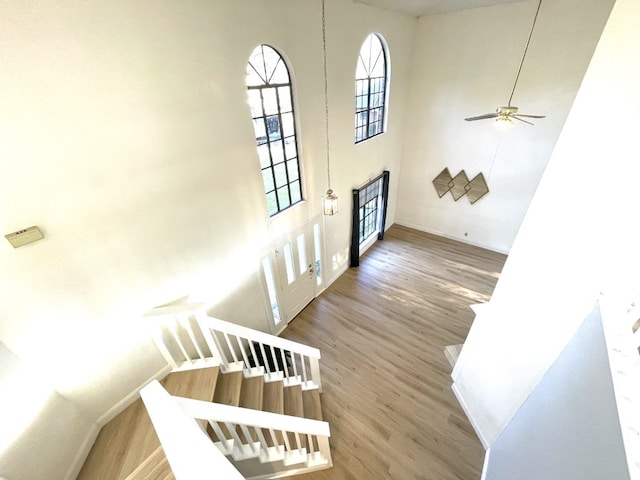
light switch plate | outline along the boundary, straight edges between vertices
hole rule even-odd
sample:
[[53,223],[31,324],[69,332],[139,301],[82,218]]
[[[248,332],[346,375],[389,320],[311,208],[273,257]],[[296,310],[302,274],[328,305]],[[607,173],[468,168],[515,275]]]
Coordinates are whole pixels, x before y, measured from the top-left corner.
[[44,238],[44,236],[37,226],[34,226],[12,233],[5,235],[5,237],[11,244],[14,248],[18,248],[33,242],[40,240]]

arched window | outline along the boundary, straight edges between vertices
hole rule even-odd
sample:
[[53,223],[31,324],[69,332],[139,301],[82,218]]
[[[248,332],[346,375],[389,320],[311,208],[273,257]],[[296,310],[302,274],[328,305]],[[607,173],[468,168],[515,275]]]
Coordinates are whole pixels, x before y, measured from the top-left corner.
[[355,89],[355,142],[357,143],[382,133],[384,128],[388,71],[385,50],[380,36],[376,34],[370,34],[365,40],[361,48],[357,63]]
[[266,45],[260,45],[252,52],[247,67],[247,78],[248,98],[251,111],[258,153],[267,200],[268,212],[271,217],[302,200],[302,192],[292,96],[292,89],[288,69],[282,57],[272,48]]

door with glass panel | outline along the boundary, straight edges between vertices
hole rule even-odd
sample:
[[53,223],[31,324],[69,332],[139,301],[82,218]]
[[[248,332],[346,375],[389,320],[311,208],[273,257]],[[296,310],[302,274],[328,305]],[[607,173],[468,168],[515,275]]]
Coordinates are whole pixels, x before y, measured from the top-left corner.
[[264,257],[262,267],[265,278],[274,324],[274,332],[279,332],[306,306],[315,298],[316,292],[320,291],[323,284],[321,237],[320,222],[315,221],[298,230],[292,232],[281,240],[275,246],[274,256]]

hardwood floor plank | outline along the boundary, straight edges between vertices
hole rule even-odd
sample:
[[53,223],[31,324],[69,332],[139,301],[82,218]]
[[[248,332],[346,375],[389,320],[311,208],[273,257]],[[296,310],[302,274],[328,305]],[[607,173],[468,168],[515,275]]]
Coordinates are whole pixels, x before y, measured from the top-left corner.
[[281,336],[319,348],[322,354],[321,371],[323,381],[322,406],[323,417],[330,423],[332,434],[330,441],[334,465],[332,469],[299,476],[301,480],[352,479],[390,479],[471,480],[480,478],[484,454],[484,450],[451,391],[450,366],[444,354],[444,346],[463,344],[474,316],[468,305],[489,301],[507,256],[498,253],[399,226],[394,226],[386,232],[384,241],[378,242],[361,258],[360,267],[349,270],[316,299],[288,326]]

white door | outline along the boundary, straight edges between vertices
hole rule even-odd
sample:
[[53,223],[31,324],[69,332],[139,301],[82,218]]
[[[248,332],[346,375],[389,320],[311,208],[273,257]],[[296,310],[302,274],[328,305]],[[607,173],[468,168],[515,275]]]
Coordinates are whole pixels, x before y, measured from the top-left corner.
[[279,334],[298,313],[315,298],[316,293],[322,290],[324,283],[324,273],[322,267],[322,247],[321,216],[315,220],[277,242],[273,251],[264,255],[262,262],[262,271],[265,291],[272,322],[270,327],[273,334]]
[[276,259],[279,271],[282,293],[282,312],[286,322],[290,322],[315,296],[315,268],[313,258],[313,237],[302,229],[276,245]]

